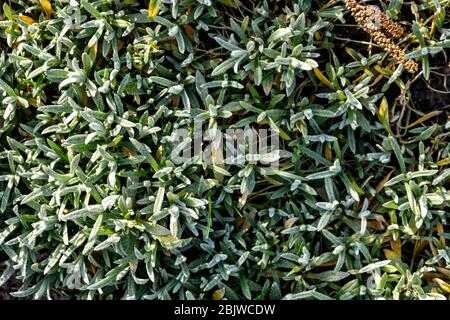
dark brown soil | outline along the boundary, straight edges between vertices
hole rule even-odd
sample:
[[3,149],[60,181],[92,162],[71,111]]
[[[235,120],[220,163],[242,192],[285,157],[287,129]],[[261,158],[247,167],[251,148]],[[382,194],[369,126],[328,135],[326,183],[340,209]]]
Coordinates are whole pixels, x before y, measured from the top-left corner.
[[[435,110],[442,110],[442,113],[432,121],[443,124],[449,119],[450,113],[450,70],[449,61],[446,60],[444,54],[441,53],[433,57],[430,57],[430,63],[432,71],[428,81],[422,77],[413,83],[410,89],[411,95],[412,108],[426,114]],[[450,50],[446,49],[447,57],[450,54]]]
[[[8,293],[13,292],[18,290],[21,284],[20,281],[14,278],[9,279],[4,285],[0,287],[0,300],[21,300],[18,298],[14,298]],[[0,262],[0,275],[3,274],[4,268],[5,270],[4,264],[3,262]]]
[[[18,291],[21,285],[21,281],[15,278],[15,277],[11,277],[3,286],[0,287],[0,301],[3,300],[33,300],[33,297],[31,296],[26,297],[22,298],[17,298],[10,295],[11,291],[12,292]],[[66,300],[69,298],[64,296],[61,293],[56,290],[52,290],[50,294],[52,299],[55,300]],[[4,263],[0,263],[0,275],[2,274],[5,268],[3,264]]]

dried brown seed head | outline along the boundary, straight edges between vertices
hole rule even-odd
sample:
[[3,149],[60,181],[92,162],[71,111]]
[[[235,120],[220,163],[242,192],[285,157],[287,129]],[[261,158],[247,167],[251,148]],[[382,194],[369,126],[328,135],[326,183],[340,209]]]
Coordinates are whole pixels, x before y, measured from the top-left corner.
[[372,5],[363,6],[358,4],[355,0],[345,0],[346,5],[357,23],[368,33],[373,37],[374,41],[384,49],[397,63],[402,64],[408,72],[414,73],[418,71],[418,66],[416,62],[412,60],[405,60],[405,52],[393,42],[393,39],[399,38],[404,32],[403,28],[398,24],[393,21],[384,13],[381,10],[378,6]]

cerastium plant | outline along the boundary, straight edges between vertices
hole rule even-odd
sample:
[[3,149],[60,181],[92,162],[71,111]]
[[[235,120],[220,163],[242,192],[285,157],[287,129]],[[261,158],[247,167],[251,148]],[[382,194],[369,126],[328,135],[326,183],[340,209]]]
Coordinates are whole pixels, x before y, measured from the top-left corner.
[[[0,26],[0,286],[15,278],[22,286],[10,294],[16,297],[105,299],[446,299],[449,293],[448,217],[450,212],[448,123],[441,112],[416,111],[412,103],[413,80],[390,61],[387,55],[372,48],[363,31],[344,23],[345,6],[336,2],[259,0],[253,1],[215,0],[113,1],[66,0],[49,1],[11,0],[2,4]],[[449,27],[444,1],[379,3],[383,11],[346,1],[356,19],[393,58],[411,72],[417,71],[416,58],[421,61],[424,77],[443,73],[431,63],[433,55],[443,55],[449,46]],[[415,10],[411,38],[394,20],[405,21],[403,13]],[[370,17],[379,18],[381,30],[370,24]],[[406,56],[394,39],[408,52]]]

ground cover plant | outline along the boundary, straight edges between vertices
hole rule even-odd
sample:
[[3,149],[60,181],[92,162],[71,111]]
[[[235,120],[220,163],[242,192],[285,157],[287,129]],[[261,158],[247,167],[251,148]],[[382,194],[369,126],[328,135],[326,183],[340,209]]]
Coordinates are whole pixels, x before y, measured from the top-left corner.
[[[449,77],[450,17],[447,0],[380,1],[262,0],[97,0],[12,0],[0,1],[0,284],[3,298],[76,299],[448,299],[450,292],[450,212]],[[215,132],[248,127],[269,129],[280,137],[280,155],[265,154],[280,164],[275,169],[253,162],[238,165],[209,162],[201,155],[177,163],[171,155],[181,150],[172,135],[181,128],[193,136],[195,121],[203,121],[205,128]],[[381,21],[367,20],[369,8]],[[390,28],[377,26],[380,21]]]

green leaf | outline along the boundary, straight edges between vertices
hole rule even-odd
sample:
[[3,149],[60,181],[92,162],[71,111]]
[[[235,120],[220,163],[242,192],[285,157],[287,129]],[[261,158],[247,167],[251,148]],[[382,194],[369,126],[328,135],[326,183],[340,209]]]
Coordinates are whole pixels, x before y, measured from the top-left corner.
[[366,266],[359,270],[359,273],[366,273],[372,271],[376,269],[378,269],[389,264],[390,264],[391,260],[382,260],[384,261],[380,261],[372,263]]
[[324,271],[326,272],[316,273],[317,274],[311,273],[307,274],[308,279],[309,278],[327,282],[336,282],[342,280],[346,278],[351,275],[347,272],[335,271]]
[[284,37],[292,34],[292,30],[289,28],[279,28],[273,32],[267,40],[268,43],[274,42]]
[[97,218],[96,222],[95,223],[90,232],[88,240],[82,252],[83,255],[85,255],[90,251],[91,251],[95,243],[96,238],[99,231],[103,222],[104,215],[102,214],[100,214]]
[[237,59],[235,58],[230,58],[224,61],[216,67],[214,69],[211,74],[212,77],[217,76],[222,74],[226,72],[231,68],[234,66],[237,61]]
[[101,13],[88,2],[85,0],[81,0],[80,4],[81,4],[83,8],[96,18],[98,19],[102,19],[103,17]]
[[62,219],[64,221],[74,220],[79,218],[89,216],[87,215],[99,214],[105,211],[101,205],[91,205],[81,209],[75,210],[63,216]]

